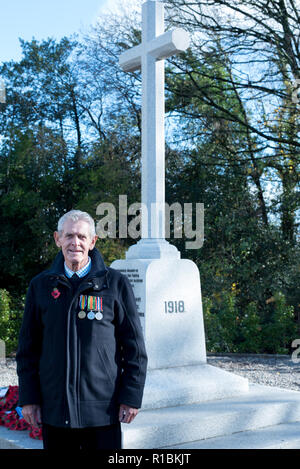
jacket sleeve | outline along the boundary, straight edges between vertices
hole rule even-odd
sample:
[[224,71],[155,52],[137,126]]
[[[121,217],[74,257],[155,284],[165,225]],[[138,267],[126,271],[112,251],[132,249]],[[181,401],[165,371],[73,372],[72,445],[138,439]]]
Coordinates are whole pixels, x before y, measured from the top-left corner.
[[137,408],[141,407],[147,368],[147,357],[141,325],[137,310],[135,299],[131,285],[126,276],[123,276],[123,280],[119,295],[119,339],[121,344],[123,363],[122,362],[123,372],[121,378],[121,382],[119,396],[119,403],[127,405],[131,407]]
[[39,362],[41,350],[42,338],[42,325],[37,313],[37,305],[35,297],[33,284],[31,282],[27,293],[25,307],[21,329],[20,330],[18,346],[16,357],[17,365],[17,371],[19,382],[19,405],[22,406],[29,404],[40,404],[41,402],[40,386],[39,381]]

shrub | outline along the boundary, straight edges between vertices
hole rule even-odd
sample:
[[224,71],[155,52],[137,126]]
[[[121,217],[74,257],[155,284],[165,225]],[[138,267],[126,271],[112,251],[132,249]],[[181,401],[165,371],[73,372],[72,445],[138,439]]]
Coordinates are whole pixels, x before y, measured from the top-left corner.
[[273,311],[268,320],[263,327],[263,343],[265,351],[269,353],[289,353],[292,341],[297,337],[297,328],[294,317],[294,307],[286,304],[285,296],[280,291],[274,295]]
[[0,289],[0,339],[4,341],[6,349],[7,349],[8,342],[9,338],[9,331],[10,307],[10,303],[11,301],[10,296],[8,291],[4,289]]
[[12,298],[9,292],[5,289],[0,289],[0,339],[4,341],[6,350],[6,354],[10,354],[16,351],[20,326],[24,307],[24,296]]
[[236,291],[230,291],[229,293],[223,292],[219,294],[214,294],[212,299],[206,298],[203,299],[204,320],[206,335],[206,346],[208,351],[215,353],[219,352],[244,353],[276,353],[283,354],[289,352],[292,342],[297,336],[297,327],[294,316],[294,310],[293,306],[288,306],[284,295],[280,292],[274,294],[273,313],[263,318],[259,311],[258,303],[254,302],[249,303],[243,310],[237,303],[237,295]]
[[236,347],[239,317],[236,309],[235,300],[235,293],[222,291],[220,294],[215,294],[213,300],[206,298],[203,299],[204,322],[206,331],[206,345],[209,352],[237,352]]
[[208,351],[217,353],[218,352],[222,352],[223,350],[222,346],[223,342],[222,333],[222,329],[218,315],[212,312],[212,307],[213,303],[211,299],[203,297],[203,311],[205,331],[206,342],[206,346]]
[[251,302],[246,308],[245,313],[241,319],[240,326],[240,342],[238,346],[238,351],[241,353],[259,353],[263,351],[262,344],[262,328],[260,319],[257,313],[257,305],[255,302]]

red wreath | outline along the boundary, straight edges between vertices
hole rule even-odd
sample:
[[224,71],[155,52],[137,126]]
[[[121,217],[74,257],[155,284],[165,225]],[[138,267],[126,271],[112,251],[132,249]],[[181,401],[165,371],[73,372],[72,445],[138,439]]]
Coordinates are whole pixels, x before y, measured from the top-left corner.
[[40,428],[34,427],[27,423],[25,419],[19,416],[16,410],[15,410],[17,406],[19,397],[18,392],[18,386],[9,386],[9,387],[4,397],[0,398],[0,425],[4,426],[12,430],[16,430],[20,431],[25,430],[29,430],[29,436],[34,439],[42,440],[42,429]]

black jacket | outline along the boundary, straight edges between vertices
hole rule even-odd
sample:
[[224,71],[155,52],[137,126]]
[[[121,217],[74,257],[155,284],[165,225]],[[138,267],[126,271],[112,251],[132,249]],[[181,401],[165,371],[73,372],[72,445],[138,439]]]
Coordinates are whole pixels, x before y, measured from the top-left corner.
[[[107,425],[118,421],[119,404],[125,404],[137,408],[141,407],[147,364],[147,359],[141,327],[131,286],[127,277],[116,270],[106,267],[98,250],[94,248],[89,254],[92,260],[92,267],[90,272],[75,288],[64,274],[64,259],[61,251],[56,257],[50,269],[33,278],[29,286],[17,353],[17,371],[19,379],[19,405],[40,404],[42,408],[42,422],[56,426],[77,428]],[[79,319],[79,295],[97,296],[102,298],[103,316],[101,320]],[[52,293],[56,288],[59,293]]]

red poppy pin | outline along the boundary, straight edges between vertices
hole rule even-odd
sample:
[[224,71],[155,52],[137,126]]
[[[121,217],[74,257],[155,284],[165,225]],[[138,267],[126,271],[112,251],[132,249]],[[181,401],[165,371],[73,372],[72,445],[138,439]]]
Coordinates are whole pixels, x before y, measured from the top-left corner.
[[55,300],[56,299],[60,296],[60,291],[56,288],[54,288],[51,294]]

